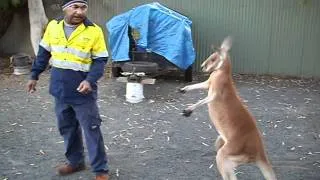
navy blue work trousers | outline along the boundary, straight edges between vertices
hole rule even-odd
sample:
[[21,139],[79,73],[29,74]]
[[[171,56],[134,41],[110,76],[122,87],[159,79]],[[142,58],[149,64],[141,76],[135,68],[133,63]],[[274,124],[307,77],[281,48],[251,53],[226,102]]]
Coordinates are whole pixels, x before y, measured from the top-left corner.
[[71,166],[77,167],[85,162],[83,142],[82,135],[82,130],[85,137],[87,147],[89,156],[89,160],[91,165],[92,170],[97,174],[101,174],[108,173],[108,167],[107,156],[104,147],[103,137],[100,129],[101,121],[98,108],[96,101],[92,100],[82,104],[66,104],[59,100],[55,98],[55,110],[57,118],[58,128],[60,133],[64,140],[65,150],[65,155]]

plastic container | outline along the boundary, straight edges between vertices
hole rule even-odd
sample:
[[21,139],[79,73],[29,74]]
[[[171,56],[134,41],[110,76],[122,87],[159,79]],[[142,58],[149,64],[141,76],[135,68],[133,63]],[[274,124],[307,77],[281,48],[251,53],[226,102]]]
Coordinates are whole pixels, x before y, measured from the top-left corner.
[[134,82],[128,82],[126,85],[126,101],[130,102],[131,103],[138,103],[142,101],[143,101],[144,97],[143,92],[143,84]]
[[20,75],[29,74],[30,72],[30,66],[29,64],[30,60],[30,56],[22,54],[16,54],[18,55],[13,55],[11,59],[11,62],[14,70],[13,74],[16,75]]

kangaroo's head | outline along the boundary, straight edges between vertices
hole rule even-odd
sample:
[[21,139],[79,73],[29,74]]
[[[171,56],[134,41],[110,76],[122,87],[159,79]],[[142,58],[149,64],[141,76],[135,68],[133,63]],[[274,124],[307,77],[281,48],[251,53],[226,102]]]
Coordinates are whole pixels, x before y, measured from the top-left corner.
[[215,51],[203,62],[201,66],[203,72],[212,72],[217,70],[221,68],[228,57],[228,53],[230,49],[232,44],[232,40],[230,36],[227,36],[223,41],[220,47]]

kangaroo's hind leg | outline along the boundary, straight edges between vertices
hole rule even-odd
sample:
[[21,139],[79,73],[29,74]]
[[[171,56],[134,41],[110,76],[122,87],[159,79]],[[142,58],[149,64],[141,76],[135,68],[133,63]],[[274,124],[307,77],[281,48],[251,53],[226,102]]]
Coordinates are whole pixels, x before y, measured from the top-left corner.
[[231,160],[225,152],[224,150],[225,146],[222,146],[218,151],[216,158],[217,166],[220,173],[223,179],[224,180],[237,180],[237,178],[234,172],[234,167],[235,169],[238,165],[238,163]]
[[225,143],[225,142],[221,136],[219,135],[216,140],[215,143],[215,148],[217,152]]
[[265,155],[261,159],[256,162],[257,167],[258,166],[266,180],[277,180],[276,176],[272,167]]

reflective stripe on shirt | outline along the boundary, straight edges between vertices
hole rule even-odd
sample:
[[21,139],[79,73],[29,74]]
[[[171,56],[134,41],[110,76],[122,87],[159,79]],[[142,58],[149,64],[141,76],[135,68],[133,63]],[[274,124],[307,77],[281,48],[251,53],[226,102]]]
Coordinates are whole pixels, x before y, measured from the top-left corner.
[[92,53],[86,53],[73,48],[61,46],[52,46],[51,49],[52,47],[52,52],[63,53],[69,53],[79,57],[79,58],[86,59],[90,58],[91,54]]
[[55,67],[65,69],[69,69],[77,71],[89,72],[91,65],[92,64],[82,64],[70,61],[63,60],[51,59],[51,63],[53,67]]

